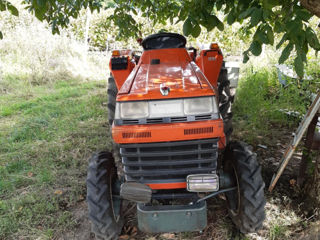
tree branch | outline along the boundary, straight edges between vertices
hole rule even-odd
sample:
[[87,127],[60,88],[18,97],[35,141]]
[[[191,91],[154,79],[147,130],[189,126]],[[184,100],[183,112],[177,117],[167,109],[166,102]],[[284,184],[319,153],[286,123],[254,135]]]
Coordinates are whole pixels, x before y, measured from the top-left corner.
[[313,14],[320,18],[320,1],[318,0],[300,0],[301,6],[302,6],[312,13]]

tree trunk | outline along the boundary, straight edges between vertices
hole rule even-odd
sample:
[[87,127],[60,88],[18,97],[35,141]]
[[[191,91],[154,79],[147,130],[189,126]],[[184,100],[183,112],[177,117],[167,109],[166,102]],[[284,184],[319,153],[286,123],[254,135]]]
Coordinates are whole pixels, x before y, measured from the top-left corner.
[[320,18],[320,1],[318,0],[300,0],[301,5],[313,14]]
[[307,181],[305,189],[305,194],[306,194],[308,199],[307,199],[310,204],[309,203],[309,207],[313,208],[318,207],[320,206],[320,155],[318,151],[315,152],[319,155],[316,158],[316,163],[315,161],[313,176],[312,175],[308,181]]
[[88,48],[89,40],[89,33],[90,25],[91,13],[89,8],[87,9],[86,18],[85,34],[85,38],[84,41],[86,53],[88,52],[89,46]]

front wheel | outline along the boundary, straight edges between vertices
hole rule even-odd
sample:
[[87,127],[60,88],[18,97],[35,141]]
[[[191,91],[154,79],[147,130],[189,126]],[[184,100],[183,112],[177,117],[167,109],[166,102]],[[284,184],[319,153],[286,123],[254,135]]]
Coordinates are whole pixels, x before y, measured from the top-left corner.
[[110,240],[117,239],[121,231],[123,224],[123,217],[121,213],[121,206],[122,202],[119,196],[119,192],[120,184],[117,177],[114,161],[111,152],[100,152],[93,155],[89,163],[87,179],[87,199],[89,215],[92,225],[92,230],[98,240]]
[[224,170],[232,174],[238,187],[237,190],[226,193],[228,204],[229,214],[233,222],[242,233],[248,233],[255,232],[261,228],[265,217],[265,212],[264,208],[266,203],[264,193],[265,184],[261,175],[261,168],[258,163],[256,156],[256,154],[250,151],[247,145],[241,142],[230,142],[226,150],[225,155]]

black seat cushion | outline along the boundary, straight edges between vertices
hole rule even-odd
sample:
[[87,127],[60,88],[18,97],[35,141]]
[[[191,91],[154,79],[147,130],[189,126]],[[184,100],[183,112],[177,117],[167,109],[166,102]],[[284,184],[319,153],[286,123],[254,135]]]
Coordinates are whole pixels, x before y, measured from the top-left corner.
[[183,36],[179,34],[173,33],[157,33],[159,34],[154,34],[147,37],[142,41],[142,45],[145,51],[146,50],[158,49],[175,48],[184,48],[186,44],[186,38]]

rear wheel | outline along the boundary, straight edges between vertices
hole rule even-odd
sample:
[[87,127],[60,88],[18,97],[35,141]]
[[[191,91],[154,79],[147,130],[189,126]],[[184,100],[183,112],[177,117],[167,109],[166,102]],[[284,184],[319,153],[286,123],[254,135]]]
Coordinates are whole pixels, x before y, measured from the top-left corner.
[[[115,81],[112,75],[111,75],[108,80],[108,91],[107,89],[108,97],[108,106],[107,104],[108,110],[108,119],[110,134],[111,136],[111,131],[112,125],[114,121],[115,115],[116,102],[116,98],[118,91]],[[120,153],[119,149],[119,145],[114,142],[113,143],[112,150],[116,165],[118,173],[118,176],[123,176],[123,171],[121,161]]]
[[265,217],[265,209],[264,211],[265,202],[264,189],[265,185],[261,175],[261,168],[258,163],[256,158],[256,154],[251,152],[246,144],[239,142],[230,142],[226,150],[224,158],[225,159],[224,170],[234,175],[234,180],[237,184],[238,190],[226,193],[226,195],[228,202],[229,214],[237,228],[243,233],[255,232],[261,228]]
[[108,97],[108,106],[107,104],[108,110],[108,120],[110,127],[112,126],[114,119],[115,115],[116,99],[116,98],[118,91],[115,81],[113,77],[114,76],[110,76],[108,80],[108,91],[107,89]]
[[101,153],[94,154],[90,160],[88,169],[87,182],[87,199],[89,215],[92,225],[92,231],[95,233],[96,239],[105,240],[110,240],[117,239],[121,231],[123,224],[123,217],[121,214],[121,208],[122,202],[119,196],[120,183],[117,178],[116,170],[111,152],[99,152]]
[[221,115],[224,122],[224,131],[226,136],[227,142],[229,141],[231,134],[233,130],[232,123],[232,116],[231,107],[233,100],[233,96],[231,96],[230,89],[230,82],[228,79],[228,75],[226,67],[222,67],[219,76],[218,82],[219,102],[219,111]]

